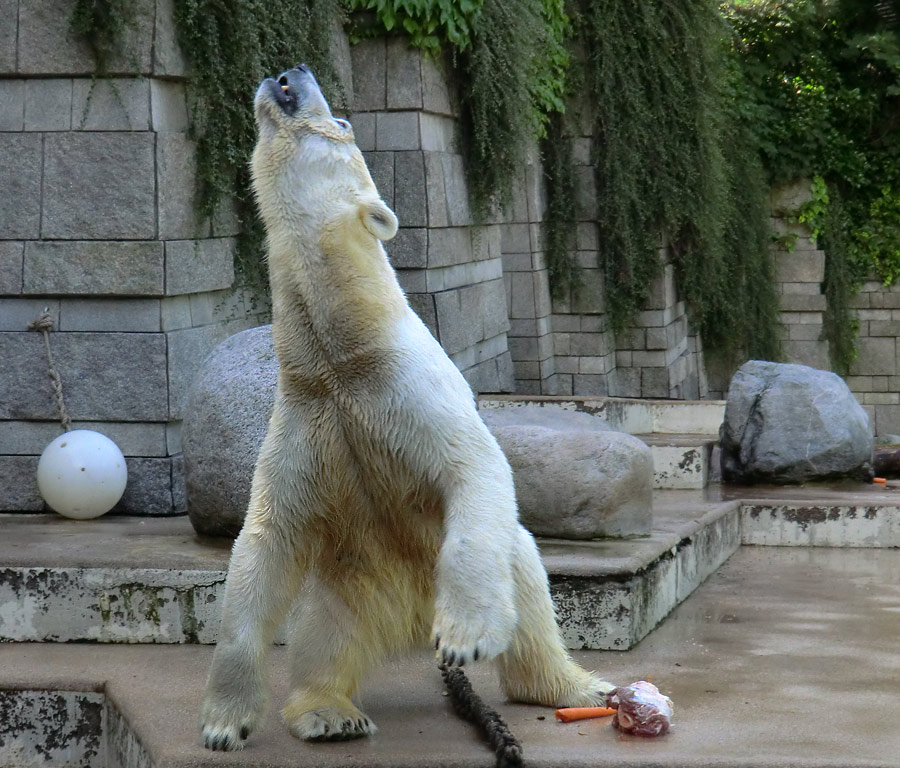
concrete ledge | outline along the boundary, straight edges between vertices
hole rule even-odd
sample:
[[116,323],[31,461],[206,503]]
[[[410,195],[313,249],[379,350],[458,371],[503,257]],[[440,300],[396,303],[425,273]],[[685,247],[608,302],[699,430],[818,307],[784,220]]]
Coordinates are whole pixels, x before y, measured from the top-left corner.
[[900,547],[900,507],[885,503],[838,505],[804,502],[775,503],[763,501],[749,501],[742,504],[742,543],[750,545],[882,548]]
[[512,407],[549,407],[590,413],[606,420],[613,429],[638,435],[652,433],[679,434],[701,434],[718,438],[718,431],[724,417],[725,401],[683,401],[604,397],[538,396],[524,396],[518,395],[502,396],[493,395],[479,399],[479,409],[488,409]]

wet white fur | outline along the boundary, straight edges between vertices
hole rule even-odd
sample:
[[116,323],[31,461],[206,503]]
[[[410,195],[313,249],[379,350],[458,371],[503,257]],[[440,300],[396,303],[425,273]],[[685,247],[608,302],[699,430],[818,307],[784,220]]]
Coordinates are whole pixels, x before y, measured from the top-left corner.
[[505,692],[513,699],[555,706],[595,705],[611,687],[571,662],[556,626],[545,573],[532,536],[519,524],[510,466],[478,415],[466,381],[407,303],[380,243],[396,233],[397,219],[380,199],[349,128],[334,120],[310,75],[303,107],[291,118],[274,105],[264,82],[256,101],[259,141],[252,160],[255,189],[267,229],[273,304],[273,334],[281,366],[274,410],[256,469],[246,521],[234,548],[228,575],[221,628],[202,708],[201,726],[206,747],[234,750],[259,723],[266,703],[265,655],[278,627],[299,595],[301,616],[291,631],[292,689],[282,715],[291,732],[299,738],[350,738],[374,732],[374,725],[351,701],[364,674],[384,657],[439,638],[439,652],[457,663],[496,658]]

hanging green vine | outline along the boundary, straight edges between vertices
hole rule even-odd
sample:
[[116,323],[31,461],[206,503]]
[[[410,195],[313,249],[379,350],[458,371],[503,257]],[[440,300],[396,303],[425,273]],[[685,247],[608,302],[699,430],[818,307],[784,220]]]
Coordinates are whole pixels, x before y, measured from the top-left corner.
[[743,138],[730,111],[729,80],[722,43],[724,31],[714,0],[670,0],[660,3],[623,3],[616,0],[583,0],[581,5],[582,35],[586,52],[586,80],[595,105],[595,162],[598,193],[598,218],[603,240],[601,257],[607,276],[607,299],[614,328],[626,327],[646,301],[651,283],[660,272],[660,235],[669,243],[691,316],[708,349],[754,349],[759,356],[775,359],[780,355],[777,340],[778,315],[770,264],[765,211],[758,208],[748,215],[744,197],[764,198],[762,179],[749,171],[758,160]]
[[107,73],[110,57],[121,52],[121,44],[127,30],[132,27],[135,14],[135,0],[75,0],[70,19],[70,26],[73,32],[86,40],[96,63],[98,74]]
[[826,253],[825,292],[828,304],[824,323],[834,369],[846,373],[856,356],[857,322],[848,304],[862,281],[876,275],[887,285],[900,278],[900,14],[898,4],[890,0],[732,0],[722,6],[733,30],[733,45],[745,77],[744,114],[772,182],[814,179],[812,201],[797,214],[812,227]]

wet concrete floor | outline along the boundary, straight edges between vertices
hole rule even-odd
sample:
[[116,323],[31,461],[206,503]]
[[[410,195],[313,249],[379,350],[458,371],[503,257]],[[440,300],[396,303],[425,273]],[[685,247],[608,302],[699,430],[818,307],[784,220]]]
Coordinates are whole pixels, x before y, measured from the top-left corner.
[[[559,724],[549,709],[504,703],[489,668],[482,664],[468,671],[477,691],[502,714],[525,747],[526,765],[560,768],[587,766],[795,766],[822,768],[900,766],[900,550],[744,547],[638,646],[629,652],[579,652],[577,659],[617,684],[649,677],[675,701],[674,732],[655,740],[623,736],[605,720]],[[277,709],[285,694],[285,653],[279,648],[273,655],[274,704],[261,731],[251,736],[243,753],[209,753],[199,746],[196,724],[200,695],[212,648],[195,646],[127,646],[0,644],[0,687],[94,689],[100,684],[127,718],[158,767],[244,765],[280,767],[395,766],[493,766],[493,758],[472,727],[457,720],[442,693],[439,675],[427,653],[388,665],[375,675],[362,692],[362,706],[381,728],[374,738],[356,742],[310,745],[293,740],[278,720]]]

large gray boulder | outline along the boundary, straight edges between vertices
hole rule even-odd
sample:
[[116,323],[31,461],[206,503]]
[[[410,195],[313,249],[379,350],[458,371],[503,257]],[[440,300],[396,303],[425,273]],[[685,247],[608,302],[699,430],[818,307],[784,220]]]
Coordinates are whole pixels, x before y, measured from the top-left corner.
[[795,364],[749,361],[738,370],[730,383],[724,421],[720,431],[722,477],[726,482],[743,483],[765,482],[787,484],[846,477],[870,480],[874,440],[867,415],[842,379],[833,373]]
[[217,346],[199,369],[194,379],[185,410],[182,439],[185,466],[188,513],[195,530],[202,534],[218,536],[236,536],[242,526],[249,499],[251,482],[258,454],[264,438],[273,405],[279,365],[275,353],[270,324],[236,333]]
[[636,437],[611,430],[604,421],[588,414],[547,407],[529,405],[481,411],[482,417],[505,453],[513,470],[521,522],[535,535],[579,540],[612,537],[649,535],[652,522],[652,496],[653,464],[650,448]]

